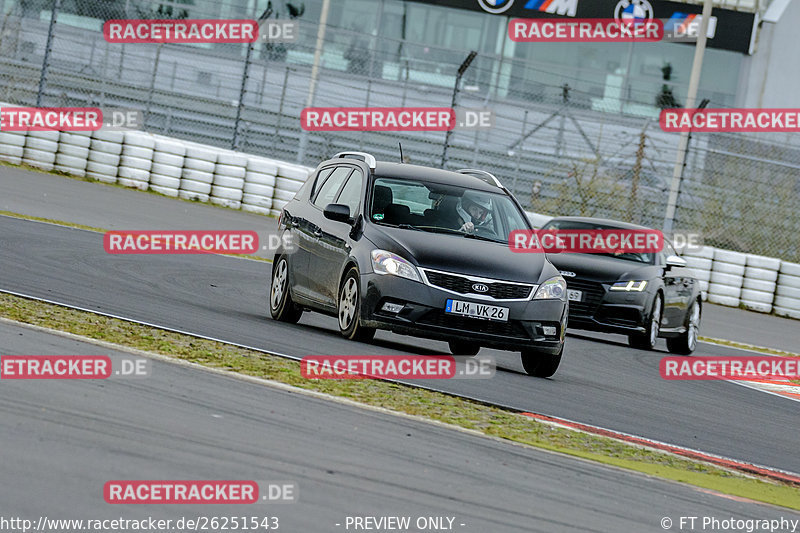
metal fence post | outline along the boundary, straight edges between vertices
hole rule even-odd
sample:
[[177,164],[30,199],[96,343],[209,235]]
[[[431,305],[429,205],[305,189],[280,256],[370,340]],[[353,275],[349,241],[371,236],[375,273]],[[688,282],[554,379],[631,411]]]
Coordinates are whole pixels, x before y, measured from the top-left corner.
[[52,50],[52,43],[54,35],[56,21],[61,5],[61,0],[54,0],[53,8],[51,12],[51,16],[45,50],[42,68],[42,71],[39,83],[36,103],[36,107],[40,107],[46,86],[49,64],[50,55]]

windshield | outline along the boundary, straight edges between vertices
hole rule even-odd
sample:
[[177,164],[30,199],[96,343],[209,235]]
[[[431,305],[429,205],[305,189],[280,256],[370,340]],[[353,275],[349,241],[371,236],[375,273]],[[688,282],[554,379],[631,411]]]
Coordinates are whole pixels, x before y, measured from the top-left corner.
[[420,180],[379,178],[374,181],[369,219],[374,223],[407,229],[450,234],[508,244],[508,234],[513,230],[531,229],[524,216],[507,195]]
[[[550,220],[541,230],[598,230],[621,229],[626,229],[619,226],[604,224],[565,220]],[[655,254],[651,253],[642,253],[630,252],[628,253],[596,253],[590,254],[610,257],[647,264],[655,264]],[[577,253],[575,252],[564,252],[567,253]]]

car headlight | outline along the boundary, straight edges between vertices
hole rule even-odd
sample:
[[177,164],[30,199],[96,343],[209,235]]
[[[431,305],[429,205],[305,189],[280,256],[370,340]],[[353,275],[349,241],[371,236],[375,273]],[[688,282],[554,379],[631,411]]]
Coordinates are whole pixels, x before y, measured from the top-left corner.
[[421,276],[415,266],[401,257],[388,251],[376,249],[371,252],[372,264],[375,273],[380,274],[394,275],[415,281],[422,282]]
[[647,285],[647,280],[632,280],[628,281],[624,281],[616,282],[610,286],[610,291],[643,292]]
[[566,300],[567,290],[567,286],[565,280],[560,275],[549,279],[540,285],[535,294],[533,299],[557,299]]

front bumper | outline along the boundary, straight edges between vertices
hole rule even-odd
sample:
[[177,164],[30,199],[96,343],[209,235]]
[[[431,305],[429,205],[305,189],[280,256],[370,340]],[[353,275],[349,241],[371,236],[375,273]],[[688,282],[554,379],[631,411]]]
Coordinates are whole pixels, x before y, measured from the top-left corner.
[[[520,301],[476,299],[466,295],[456,294],[422,283],[395,276],[369,273],[361,275],[362,304],[361,309],[361,321],[364,326],[389,330],[402,334],[448,341],[457,340],[475,342],[481,346],[515,351],[530,348],[546,353],[557,354],[563,347],[567,318],[567,303],[559,300],[528,300]],[[458,316],[444,313],[448,298],[509,308],[509,320],[504,322]],[[402,310],[396,313],[381,310],[386,302],[402,304]],[[547,326],[555,327],[555,335],[545,335],[543,328]]]
[[641,292],[609,291],[607,284],[583,282],[567,279],[568,289],[574,289],[583,291],[583,301],[570,303],[569,328],[624,334],[637,333],[645,333],[648,320],[648,313],[651,308],[654,295],[647,291]]

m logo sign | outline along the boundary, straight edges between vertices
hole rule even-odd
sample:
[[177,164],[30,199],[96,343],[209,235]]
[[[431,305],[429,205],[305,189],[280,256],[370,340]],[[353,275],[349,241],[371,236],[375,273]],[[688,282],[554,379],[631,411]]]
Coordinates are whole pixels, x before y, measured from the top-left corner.
[[546,13],[564,16],[575,17],[576,15],[578,4],[578,0],[528,0],[528,1],[524,8]]

